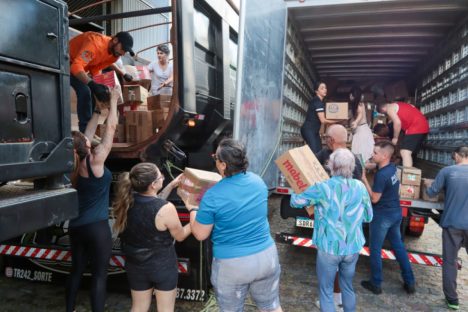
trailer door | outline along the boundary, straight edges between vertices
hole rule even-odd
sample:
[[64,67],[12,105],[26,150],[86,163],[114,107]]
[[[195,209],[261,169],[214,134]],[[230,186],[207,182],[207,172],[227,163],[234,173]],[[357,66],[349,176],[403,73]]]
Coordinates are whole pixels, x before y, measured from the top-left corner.
[[261,175],[269,187],[273,187],[276,181],[278,171],[273,161],[276,157],[277,147],[280,143],[283,72],[285,34],[286,20],[286,8],[283,0],[270,0],[266,6],[263,0],[242,1],[240,17],[239,42],[236,105],[234,127],[234,137],[245,144],[250,163],[249,170]]

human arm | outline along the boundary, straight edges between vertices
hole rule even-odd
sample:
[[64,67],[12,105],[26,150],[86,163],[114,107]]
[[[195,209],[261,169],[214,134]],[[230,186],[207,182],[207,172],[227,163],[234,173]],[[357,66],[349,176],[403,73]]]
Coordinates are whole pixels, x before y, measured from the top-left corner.
[[388,117],[392,120],[393,124],[393,134],[392,143],[396,145],[401,131],[401,121],[397,114],[397,104],[389,104],[388,106],[387,113]]
[[158,197],[159,197],[166,200],[174,188],[177,188],[179,185],[183,174],[181,174],[178,176],[169,183],[163,190],[159,192]]
[[357,111],[357,113],[350,125],[352,129],[356,129],[358,125],[360,125],[362,120],[363,120],[364,113],[365,109],[363,104],[361,102],[358,106]]
[[[183,226],[182,225],[178,216],[177,211],[175,207],[172,203],[167,203],[160,209],[156,216],[155,221],[155,225],[158,230],[162,230],[167,229],[170,233],[173,238],[179,242],[185,240],[191,233],[191,228],[190,223]],[[160,226],[162,222],[162,226]]]
[[[369,183],[365,174],[363,174],[362,179],[362,181],[366,189],[372,203],[377,203],[380,199],[382,195],[382,193],[380,192],[374,192],[371,187]],[[378,177],[377,173],[375,177],[374,184],[375,184],[378,178]]]
[[105,161],[111,150],[114,136],[118,122],[117,111],[117,103],[119,96],[119,92],[118,90],[119,86],[115,86],[111,92],[111,96],[109,113],[105,124],[105,128],[101,143],[94,149],[94,153],[93,162],[96,164],[104,164]]
[[364,184],[364,188],[362,190],[362,202],[364,210],[363,218],[363,222],[364,222],[368,223],[372,221],[373,217],[373,212],[371,202],[371,200],[369,196],[368,191]]
[[319,184],[315,184],[315,185],[308,187],[304,192],[299,194],[293,193],[291,196],[290,202],[290,206],[294,208],[303,208],[313,206],[319,202],[322,198],[322,193],[317,185]]
[[112,64],[111,66],[114,71],[119,75],[123,77],[125,81],[129,82],[133,80],[133,76],[127,73],[126,72],[124,68],[119,66],[116,61],[116,63]]
[[317,112],[317,115],[319,119],[322,124],[334,124],[339,122],[339,121],[328,119],[325,118],[325,114],[322,110],[322,112]]
[[426,187],[426,194],[430,197],[435,197],[445,186],[445,171],[443,168],[437,175],[434,181],[433,182],[426,180],[425,179],[424,183]]

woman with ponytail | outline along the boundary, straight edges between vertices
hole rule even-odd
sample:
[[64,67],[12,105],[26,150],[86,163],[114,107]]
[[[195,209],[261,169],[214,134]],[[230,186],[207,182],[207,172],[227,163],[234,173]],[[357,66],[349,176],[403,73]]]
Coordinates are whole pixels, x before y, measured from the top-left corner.
[[240,143],[232,139],[224,139],[220,143],[213,157],[217,169],[223,178],[205,193],[198,208],[185,204],[190,212],[190,222],[194,236],[199,240],[206,240],[210,235],[213,243],[213,258],[211,280],[215,290],[215,294],[221,311],[242,311],[246,297],[249,291],[260,311],[282,311],[279,300],[279,286],[280,268],[276,246],[271,236],[268,220],[268,189],[261,177],[247,170],[249,164],[244,146]]
[[174,311],[178,276],[177,259],[173,240],[182,241],[191,234],[190,224],[182,226],[174,205],[164,199],[180,183],[180,176],[173,180],[161,193],[163,198],[156,196],[162,187],[164,178],[157,166],[151,163],[141,163],[136,165],[128,172],[121,174],[117,187],[116,199],[113,205],[115,219],[114,230],[121,235],[122,249],[126,257],[125,267],[132,297],[132,311],[148,311],[150,307],[154,289],[158,312],[169,312]]

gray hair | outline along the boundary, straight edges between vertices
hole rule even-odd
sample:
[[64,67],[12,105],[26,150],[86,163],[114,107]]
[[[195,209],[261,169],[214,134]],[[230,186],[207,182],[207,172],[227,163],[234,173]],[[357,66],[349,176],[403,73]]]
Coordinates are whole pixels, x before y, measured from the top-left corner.
[[340,148],[331,153],[328,165],[331,171],[331,176],[341,176],[345,178],[352,178],[355,167],[355,156],[348,149]]

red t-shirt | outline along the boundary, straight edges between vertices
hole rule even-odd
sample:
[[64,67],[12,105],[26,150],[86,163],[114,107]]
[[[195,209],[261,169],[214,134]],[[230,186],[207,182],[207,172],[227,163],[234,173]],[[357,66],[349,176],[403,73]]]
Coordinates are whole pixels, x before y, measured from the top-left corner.
[[401,129],[405,131],[405,134],[409,135],[414,134],[425,134],[429,132],[429,125],[427,120],[423,114],[416,107],[411,104],[406,103],[402,102],[397,102],[398,110],[397,114],[401,121]]

